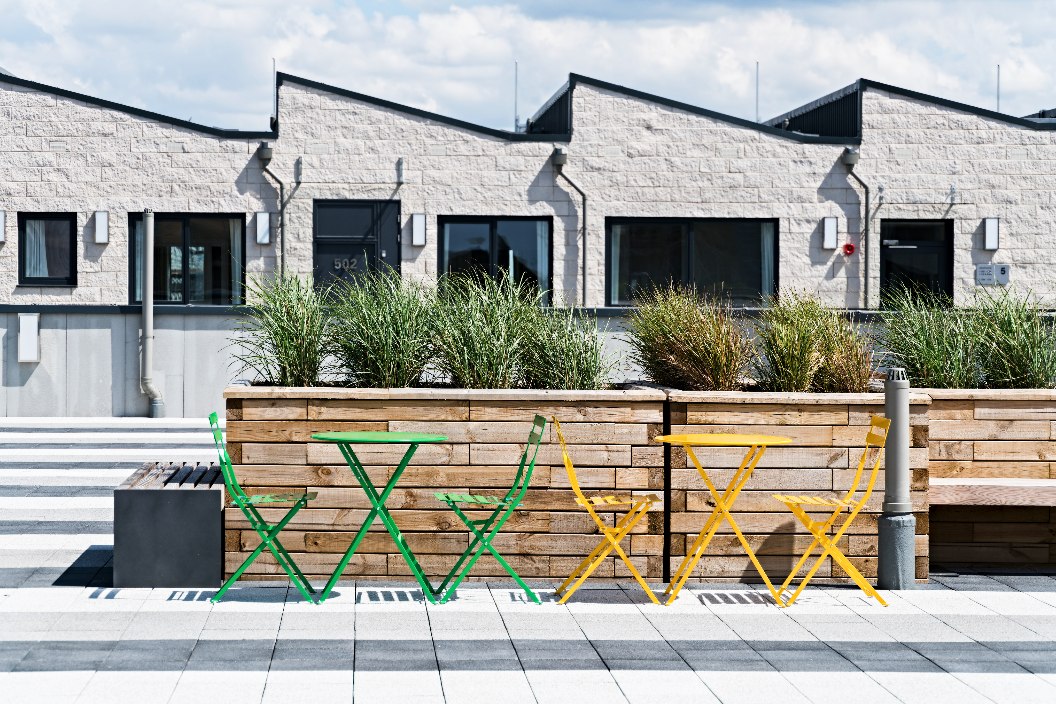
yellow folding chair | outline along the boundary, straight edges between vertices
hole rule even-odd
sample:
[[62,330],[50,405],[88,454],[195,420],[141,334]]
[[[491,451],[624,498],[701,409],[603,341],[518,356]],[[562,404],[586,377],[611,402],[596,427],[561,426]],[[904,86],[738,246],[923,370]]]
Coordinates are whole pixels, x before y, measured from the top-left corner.
[[[872,493],[876,482],[891,421],[881,416],[873,416],[862,455],[849,490],[841,499],[813,496],[773,495],[773,498],[785,504],[815,538],[778,591],[783,594],[789,587],[815,549],[820,545],[824,549],[785,605],[792,605],[827,557],[831,557],[834,563],[839,565],[863,591],[883,605],[887,605],[880,595],[839,549],[836,544],[840,540],[860,511],[864,508]],[[876,456],[864,492],[858,500],[852,500],[859,488],[869,453],[875,450]],[[807,514],[806,510],[817,511],[833,511],[825,521],[815,521]],[[830,539],[828,535],[835,525],[840,514],[846,510],[848,514],[842,524]]]
[[[629,559],[619,543],[649,511],[655,505],[662,502],[657,496],[652,494],[640,497],[596,496],[587,498],[579,485],[574,466],[570,458],[560,424],[555,416],[553,424],[559,440],[566,470],[578,504],[584,507],[604,537],[593,550],[577,567],[570,576],[557,588],[556,593],[560,598],[558,603],[564,604],[583,583],[591,573],[597,569],[614,549],[652,602],[659,605],[657,598]],[[610,528],[595,511],[599,506],[609,510],[615,510],[619,507],[630,507],[626,514]]]

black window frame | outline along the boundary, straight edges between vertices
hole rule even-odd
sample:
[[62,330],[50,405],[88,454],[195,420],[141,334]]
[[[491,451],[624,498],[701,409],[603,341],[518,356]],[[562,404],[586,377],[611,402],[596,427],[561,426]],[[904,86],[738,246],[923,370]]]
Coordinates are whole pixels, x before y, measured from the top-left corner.
[[[172,306],[218,308],[222,306],[244,305],[246,300],[246,287],[247,216],[245,212],[237,213],[191,212],[173,213],[154,213],[155,220],[181,220],[183,254],[182,259],[183,301],[161,301],[154,299],[155,305]],[[242,263],[241,270],[237,272],[242,292],[242,301],[217,304],[209,303],[190,302],[188,293],[189,279],[189,258],[186,253],[190,242],[190,220],[198,218],[240,220],[242,227]],[[136,264],[139,253],[136,246],[134,231],[134,225],[143,219],[143,213],[132,212],[128,214],[128,233],[129,251],[128,296],[130,305],[142,305],[142,301],[136,301]]]
[[[910,246],[932,251],[941,251],[946,258],[945,269],[941,274],[946,280],[948,291],[933,292],[940,299],[945,299],[952,305],[956,286],[955,271],[955,220],[951,218],[884,218],[879,221],[877,228],[879,243],[879,292],[882,303],[893,290],[887,280],[889,275],[887,259],[889,248]],[[896,226],[902,224],[922,224],[943,225],[945,242],[940,243],[927,240],[897,240],[908,244],[888,245],[884,236],[884,226]]]
[[[402,270],[402,201],[394,198],[386,199],[352,199],[342,198],[324,199],[318,198],[313,200],[312,211],[312,268],[313,280],[317,288],[326,285],[318,269],[319,246],[331,244],[346,245],[357,245],[371,242],[376,248],[375,265],[372,270],[381,271],[387,267],[399,274]],[[372,236],[361,237],[321,235],[319,231],[320,212],[330,208],[349,207],[372,208]],[[381,225],[385,212],[388,208],[394,208],[395,227],[394,240],[386,241],[387,232],[382,231]],[[381,251],[390,247],[394,249],[394,263],[388,262],[389,256],[382,261]]]
[[[18,241],[18,286],[54,288],[77,288],[77,274],[79,259],[77,244],[78,230],[76,213],[34,212],[18,212],[17,217]],[[26,258],[25,253],[26,238],[25,233],[26,220],[67,221],[70,225],[70,269],[69,276],[61,277],[28,277],[25,273]]]
[[[624,224],[679,224],[687,229],[690,234],[694,223],[718,222],[724,223],[735,222],[769,223],[774,226],[774,241],[772,295],[776,298],[779,294],[780,270],[780,218],[698,217],[649,217],[613,216],[605,218],[605,307],[628,307],[634,304],[615,303],[612,290],[612,278],[615,274],[613,267],[613,226]],[[676,283],[682,285],[694,285],[693,263],[695,246],[692,237],[686,237],[683,253],[683,279]],[[750,308],[753,306],[734,306],[742,308]]]
[[548,306],[552,301],[554,270],[554,217],[546,215],[519,215],[515,216],[501,215],[492,216],[470,215],[437,215],[437,271],[440,276],[447,274],[443,267],[446,242],[444,229],[447,224],[462,223],[489,223],[489,258],[488,275],[493,278],[497,275],[498,266],[496,257],[498,236],[498,221],[542,221],[547,223],[548,229],[547,255],[548,261],[547,280],[544,287],[545,293],[544,301]]

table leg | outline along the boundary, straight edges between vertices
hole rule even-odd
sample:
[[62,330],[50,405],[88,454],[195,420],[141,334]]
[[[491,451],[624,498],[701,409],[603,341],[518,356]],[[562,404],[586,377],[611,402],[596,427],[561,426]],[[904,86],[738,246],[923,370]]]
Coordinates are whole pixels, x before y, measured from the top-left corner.
[[[783,607],[785,603],[775,588],[729,510],[747,479],[765,452],[765,446],[758,446],[750,449],[748,455],[756,453],[749,466],[750,468],[745,479],[730,498],[728,504],[723,498],[719,496],[708,476],[694,456],[694,461],[710,492],[716,500],[716,508],[721,511],[725,520],[729,523],[740,543],[777,603]],[[713,530],[717,530],[718,523]]]
[[[688,550],[665,591],[665,597],[674,589],[677,591],[685,581],[684,574],[691,573],[714,533],[711,529],[722,515],[717,506],[711,513],[692,545]],[[723,500],[728,500],[734,490],[739,491],[750,476],[751,470],[748,466],[753,454],[749,451],[731,479],[723,495]],[[698,468],[698,472],[702,471],[701,466],[690,446],[685,446],[688,455]]]
[[431,602],[435,601],[432,588],[413,555],[405,544],[402,536],[385,506],[385,502],[396,485],[417,449],[417,444],[410,445],[393,475],[389,479],[380,495],[369,478],[365,469],[350,446],[340,442],[338,445],[352,472],[361,485],[372,506],[370,511],[319,597],[319,604],[326,599],[347,566],[366,533],[376,518],[380,518],[410,566],[426,596]]

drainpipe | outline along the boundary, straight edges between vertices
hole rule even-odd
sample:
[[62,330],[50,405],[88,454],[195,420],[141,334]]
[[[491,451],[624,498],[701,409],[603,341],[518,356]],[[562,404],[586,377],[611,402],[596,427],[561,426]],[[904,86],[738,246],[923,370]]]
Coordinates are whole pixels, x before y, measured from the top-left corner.
[[279,256],[280,276],[284,276],[285,268],[285,215],[286,203],[284,182],[268,168],[274,154],[269,142],[262,142],[255,153],[262,167],[263,172],[278,184],[279,192]]
[[855,174],[853,170],[859,159],[859,153],[857,149],[848,147],[844,151],[841,159],[848,170],[848,174],[864,189],[865,199],[864,215],[862,233],[863,275],[864,298],[863,306],[866,310],[870,307],[870,249],[869,245],[870,223],[870,188],[864,181]]
[[576,184],[563,173],[563,167],[567,161],[567,153],[563,147],[556,147],[551,155],[551,162],[556,174],[565,180],[580,196],[582,200],[582,235],[581,239],[582,259],[582,281],[581,304],[584,309],[587,305],[587,281],[588,277],[587,266],[587,196]]
[[142,321],[141,388],[150,399],[149,418],[164,418],[164,403],[161,393],[154,384],[152,379],[154,331],[153,313],[154,297],[154,245],[155,225],[153,212],[148,208],[144,213]]

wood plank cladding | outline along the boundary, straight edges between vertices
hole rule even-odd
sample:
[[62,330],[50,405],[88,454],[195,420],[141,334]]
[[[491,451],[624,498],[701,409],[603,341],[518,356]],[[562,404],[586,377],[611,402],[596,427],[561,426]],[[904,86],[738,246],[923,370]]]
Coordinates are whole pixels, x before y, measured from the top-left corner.
[[1051,565],[1056,562],[1056,509],[1051,498],[1056,492],[1056,390],[925,390],[932,397],[931,424],[930,476],[940,481],[934,497],[939,505],[932,506],[932,559],[937,563],[986,563]]
[[[810,536],[784,505],[771,497],[775,493],[803,493],[837,497],[848,491],[863,448],[872,414],[884,414],[883,394],[777,394],[682,392],[670,392],[671,433],[740,433],[777,435],[792,438],[791,445],[769,447],[733,506],[733,515],[773,581],[782,582],[810,541]],[[671,571],[675,569],[714,507],[714,500],[682,447],[672,449],[671,486]],[[928,578],[928,397],[914,393],[911,397],[911,497],[917,521],[917,579]],[[871,500],[842,539],[840,547],[866,576],[875,579],[877,556],[877,519],[882,509],[884,476],[882,472]],[[727,522],[723,522],[711,546],[697,567],[694,577],[758,580]],[[740,464],[748,448],[699,448],[694,451],[720,493]],[[817,575],[839,580],[847,578],[827,560]]]
[[[546,416],[548,421],[529,491],[494,543],[523,577],[563,579],[601,538],[584,510],[576,504],[549,420],[554,415],[561,421],[583,488],[590,493],[662,494],[664,482],[664,448],[651,440],[663,432],[665,392],[640,388],[600,392],[478,391],[443,389],[287,389],[238,387],[227,390],[227,444],[246,492],[311,491],[319,494],[283,531],[283,543],[312,580],[326,580],[371,508],[335,444],[311,441],[312,433],[335,430],[382,430],[445,434],[449,442],[421,446],[386,504],[431,578],[444,576],[468,544],[468,532],[446,506],[435,499],[434,492],[493,493],[510,487],[536,412]],[[377,521],[345,572],[348,578],[404,578],[410,574],[391,538]],[[636,567],[655,581],[662,575],[663,515],[659,512],[640,523],[624,545]],[[238,510],[226,510],[226,570],[230,574],[260,542]],[[361,445],[354,448],[379,489],[388,480],[406,449],[406,445]],[[248,571],[247,579],[274,579],[282,570],[266,552]],[[472,573],[476,578],[506,575],[491,556],[483,556]],[[597,571],[600,576],[625,576],[627,569],[611,559]],[[262,509],[265,520],[278,519],[286,508]],[[484,517],[489,512],[468,510],[470,517]],[[618,514],[603,514],[611,524]]]

